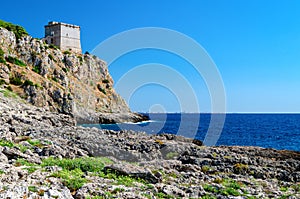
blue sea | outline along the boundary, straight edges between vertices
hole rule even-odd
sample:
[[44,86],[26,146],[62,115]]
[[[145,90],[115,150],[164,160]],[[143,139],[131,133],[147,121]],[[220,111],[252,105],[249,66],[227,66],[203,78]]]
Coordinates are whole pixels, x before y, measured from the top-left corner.
[[[282,149],[300,151],[300,114],[189,114],[170,113],[166,114],[148,114],[151,120],[135,124],[131,123],[113,124],[87,124],[82,126],[96,127],[101,129],[122,130],[128,130],[143,131],[149,134],[154,134],[167,133],[181,135],[186,137],[195,138],[203,141],[208,140],[208,145],[225,145],[230,146],[234,145],[245,146],[258,146],[267,148]],[[224,126],[223,124],[222,119],[224,119]],[[216,118],[212,121],[210,120]]]

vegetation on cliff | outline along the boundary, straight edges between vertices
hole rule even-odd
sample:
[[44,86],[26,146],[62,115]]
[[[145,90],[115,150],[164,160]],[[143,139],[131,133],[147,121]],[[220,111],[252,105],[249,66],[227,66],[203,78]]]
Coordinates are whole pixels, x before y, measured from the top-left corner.
[[21,26],[17,25],[1,20],[0,21],[0,27],[2,27],[8,30],[13,32],[15,35],[17,39],[19,39],[23,36],[24,36],[28,35],[27,31]]
[[[102,121],[118,122],[125,121],[132,121],[140,117],[131,113],[126,103],[113,89],[113,81],[108,71],[107,64],[96,56],[88,54],[79,54],[71,51],[62,51],[52,45],[48,45],[41,40],[35,39],[28,35],[24,28],[4,21],[0,21],[0,40],[2,41],[0,45],[0,80],[2,87],[15,93],[28,102],[36,106],[45,108],[49,110],[74,116],[79,123],[98,123]],[[99,118],[103,117],[102,113],[121,113],[127,115],[127,117],[100,119]]]

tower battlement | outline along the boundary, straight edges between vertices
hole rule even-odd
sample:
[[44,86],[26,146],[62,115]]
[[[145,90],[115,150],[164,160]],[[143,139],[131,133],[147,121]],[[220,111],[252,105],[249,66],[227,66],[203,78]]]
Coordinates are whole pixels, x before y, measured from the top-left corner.
[[45,27],[45,36],[43,40],[48,44],[52,44],[58,47],[62,50],[69,50],[73,51],[77,53],[81,53],[80,32],[80,26],[64,23],[51,21]]

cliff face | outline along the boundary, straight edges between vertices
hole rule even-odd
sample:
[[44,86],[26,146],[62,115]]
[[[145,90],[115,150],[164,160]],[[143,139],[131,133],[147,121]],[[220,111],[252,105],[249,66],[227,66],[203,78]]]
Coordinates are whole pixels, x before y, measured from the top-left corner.
[[45,44],[41,40],[35,39],[29,36],[23,36],[17,40],[14,33],[0,27],[0,81],[3,87],[16,93],[28,102],[36,106],[45,108],[47,110],[66,114],[74,116],[78,122],[91,122],[95,123],[102,122],[111,122],[136,121],[140,120],[140,116],[131,113],[125,102],[113,89],[113,81],[108,71],[106,63],[95,56],[87,54],[77,54],[71,51],[62,51],[53,46]]

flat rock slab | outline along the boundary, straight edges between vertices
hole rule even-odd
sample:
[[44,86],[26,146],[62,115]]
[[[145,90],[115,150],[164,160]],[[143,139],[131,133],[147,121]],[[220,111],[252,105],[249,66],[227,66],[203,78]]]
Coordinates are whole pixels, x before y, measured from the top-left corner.
[[135,178],[139,178],[147,181],[151,183],[157,183],[161,181],[161,176],[157,176],[152,173],[149,169],[145,168],[130,164],[114,164],[105,167],[104,170],[106,172],[111,171],[109,172],[114,172],[118,175],[123,175],[130,176]]

